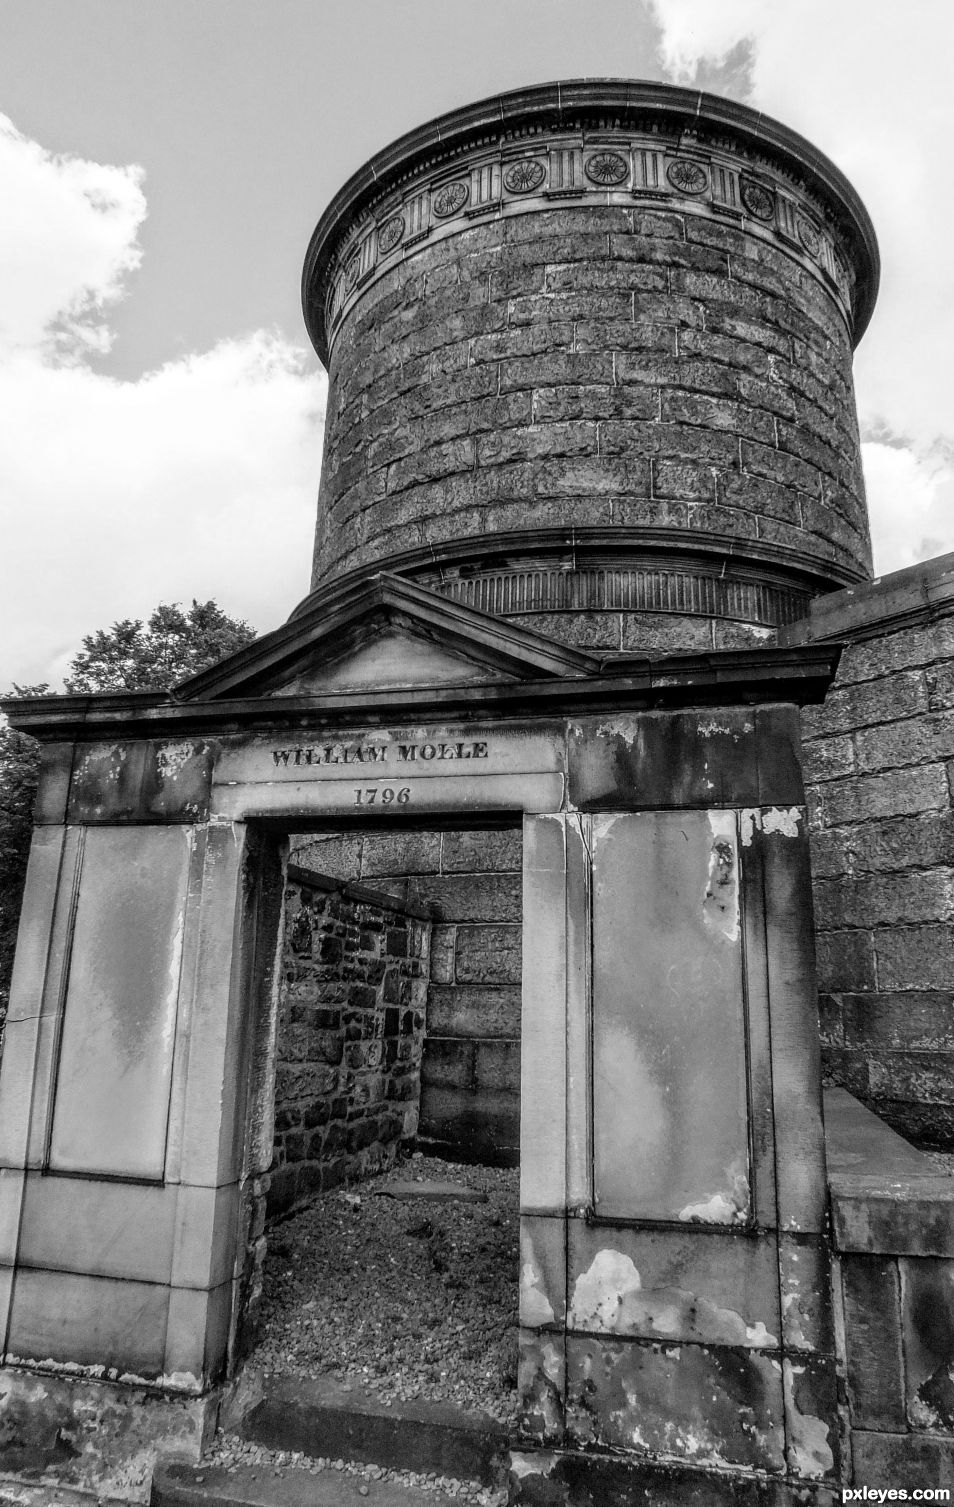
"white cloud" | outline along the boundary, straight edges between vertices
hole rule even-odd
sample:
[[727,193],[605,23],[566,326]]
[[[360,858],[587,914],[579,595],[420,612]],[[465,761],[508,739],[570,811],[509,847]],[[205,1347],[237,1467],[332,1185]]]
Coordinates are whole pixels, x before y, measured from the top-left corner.
[[18,132],[8,117],[0,115],[0,184],[3,206],[3,234],[0,238],[0,351],[32,349],[54,339],[59,358],[80,354],[84,348],[108,349],[109,334],[100,316],[107,305],[122,294],[124,278],[138,267],[142,256],[135,239],[147,211],[139,166],[113,167],[67,156],[55,157]]
[[874,566],[878,574],[899,569],[954,550],[954,475],[949,465],[937,454],[920,455],[913,447],[869,440],[862,447],[874,546]]
[[[883,430],[905,438],[888,446],[865,447],[876,559],[882,571],[912,562],[912,549],[954,548],[954,525],[944,516],[951,499],[951,470],[938,458],[951,453],[954,419],[949,393],[949,354],[954,338],[954,262],[948,253],[954,222],[950,197],[941,188],[949,179],[950,103],[949,59],[954,46],[954,8],[926,0],[838,0],[705,0],[655,0],[654,8],[663,30],[662,59],[672,78],[693,83],[701,60],[722,57],[743,38],[751,43],[747,102],[800,131],[838,163],[860,194],[873,219],[881,248],[883,271],[877,309],[856,359],[856,383],[863,430]],[[915,541],[909,514],[929,518]]]
[[136,237],[145,212],[141,170],[52,157],[5,123],[0,131],[0,194],[9,235],[0,259],[0,469],[7,564],[0,601],[0,687],[45,679],[57,684],[84,635],[123,616],[143,617],[160,601],[215,597],[224,611],[247,618],[262,631],[282,620],[306,587],[322,435],[325,379],[311,371],[303,351],[262,330],[168,364],[132,383],[94,373],[83,358],[109,345],[104,313],[140,262]]

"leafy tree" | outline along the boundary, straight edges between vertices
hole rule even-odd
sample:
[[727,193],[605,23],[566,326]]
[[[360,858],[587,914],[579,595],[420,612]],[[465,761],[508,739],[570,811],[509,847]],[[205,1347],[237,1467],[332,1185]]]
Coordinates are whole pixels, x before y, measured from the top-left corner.
[[74,658],[64,684],[69,693],[165,689],[211,665],[254,640],[255,632],[247,623],[227,617],[213,600],[202,604],[194,600],[187,614],[176,604],[159,604],[144,627],[141,620],[122,620],[83,639],[83,650]]
[[[83,649],[74,657],[63,686],[72,693],[166,689],[245,646],[255,638],[255,632],[246,622],[227,617],[214,601],[194,602],[186,613],[176,604],[158,604],[145,625],[139,620],[122,620],[83,639]],[[39,744],[34,739],[7,726],[0,726],[0,1020],[5,1013],[31,833],[39,764]],[[47,685],[13,686],[14,695],[43,695],[50,689]]]

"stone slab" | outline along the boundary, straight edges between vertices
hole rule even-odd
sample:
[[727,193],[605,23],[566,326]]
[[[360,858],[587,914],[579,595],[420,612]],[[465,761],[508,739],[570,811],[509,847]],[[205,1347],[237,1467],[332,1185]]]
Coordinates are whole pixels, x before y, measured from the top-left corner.
[[655,1503],[669,1507],[834,1507],[839,1498],[829,1487],[744,1475],[737,1472],[713,1471],[648,1460],[624,1459],[565,1451],[526,1448],[511,1453],[511,1507],[632,1507]]
[[386,1186],[376,1190],[377,1196],[386,1197],[401,1201],[420,1201],[441,1203],[450,1202],[462,1202],[481,1203],[487,1201],[487,1193],[452,1182],[439,1180],[417,1182],[412,1180],[393,1182]]
[[910,1144],[844,1088],[828,1088],[823,1091],[823,1099],[827,1164],[830,1173],[847,1176],[851,1174],[901,1180],[935,1175],[935,1168],[928,1156]]
[[314,1380],[270,1375],[264,1379],[264,1400],[243,1421],[241,1432],[247,1439],[270,1448],[299,1451],[313,1457],[340,1458],[465,1479],[470,1477],[492,1485],[499,1477],[508,1445],[507,1431],[488,1414],[466,1411],[442,1404],[406,1403],[388,1408],[375,1395],[350,1389],[328,1378]]
[[367,1480],[330,1469],[319,1473],[299,1468],[283,1468],[280,1473],[266,1465],[240,1467],[230,1471],[219,1467],[194,1467],[171,1463],[159,1465],[154,1476],[150,1507],[451,1507],[455,1499],[445,1493],[406,1487],[394,1482]]

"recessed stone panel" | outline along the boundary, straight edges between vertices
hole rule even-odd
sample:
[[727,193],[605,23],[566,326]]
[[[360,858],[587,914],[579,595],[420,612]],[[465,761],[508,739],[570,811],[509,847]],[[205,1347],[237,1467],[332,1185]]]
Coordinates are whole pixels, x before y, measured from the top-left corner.
[[183,938],[186,882],[191,854],[190,832],[178,827],[133,827],[117,829],[94,828],[88,832],[71,950],[50,1145],[50,1165],[54,1170],[160,1178],[163,1172]]

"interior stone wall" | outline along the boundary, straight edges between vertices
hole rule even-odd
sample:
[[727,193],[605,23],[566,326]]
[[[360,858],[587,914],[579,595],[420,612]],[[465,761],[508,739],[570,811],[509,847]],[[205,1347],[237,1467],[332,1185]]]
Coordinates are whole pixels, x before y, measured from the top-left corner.
[[275,1056],[275,1141],[267,1208],[270,1215],[284,1212],[316,1192],[392,1165],[401,1142],[413,1138],[417,1131],[430,944],[430,922],[420,910],[292,867],[286,888],[284,941]]
[[454,1159],[516,1165],[519,1157],[522,876],[522,838],[519,830],[460,829],[440,831],[352,832],[296,840],[294,862],[340,878],[353,878],[393,896],[400,903],[428,907],[434,915],[427,1000],[427,1023],[422,1055],[419,1144]]
[[847,638],[836,681],[823,706],[806,708],[803,715],[805,769],[812,823],[811,841],[824,1066],[829,1080],[848,1088],[903,1134],[929,1147],[954,1148],[954,771],[954,601],[946,600],[951,556],[883,578],[880,584],[822,598],[807,635]]

